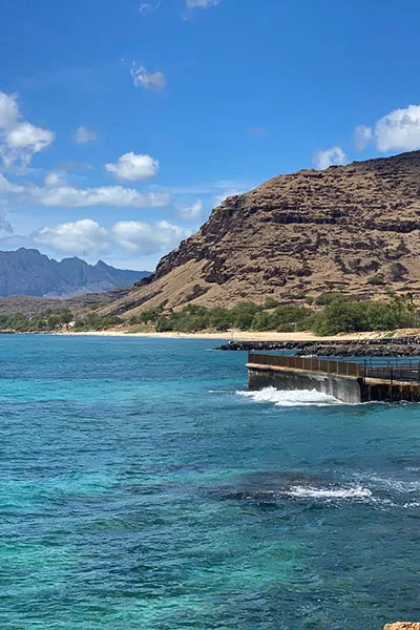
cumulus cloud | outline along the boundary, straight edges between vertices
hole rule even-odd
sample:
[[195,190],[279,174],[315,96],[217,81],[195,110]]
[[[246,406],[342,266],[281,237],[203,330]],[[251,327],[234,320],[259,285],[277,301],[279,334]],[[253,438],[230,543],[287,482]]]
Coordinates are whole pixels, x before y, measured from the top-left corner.
[[67,184],[65,172],[52,172],[47,174],[44,180],[44,186],[36,186],[31,184],[19,185],[12,183],[0,173],[0,194],[7,195],[16,195],[27,203],[37,204],[48,207],[84,208],[89,207],[140,208],[154,208],[167,206],[170,202],[170,193],[156,191],[141,193],[134,189],[121,186],[109,186],[86,188],[80,188]]
[[364,149],[370,141],[374,141],[377,149],[382,152],[386,152],[392,150],[415,150],[420,148],[420,105],[410,105],[405,108],[395,109],[377,121],[373,128],[363,125],[359,125],[355,130],[354,135],[356,147],[360,150]]
[[338,146],[335,146],[330,148],[323,151],[319,151],[315,153],[313,159],[313,163],[316,169],[323,170],[328,168],[333,165],[344,165],[348,163],[347,157],[345,153],[342,148]]
[[381,151],[387,151],[393,149],[413,150],[420,148],[420,105],[411,105],[404,109],[396,109],[382,118],[376,123],[375,130],[375,137],[377,148]]
[[133,62],[130,71],[135,86],[151,91],[158,92],[162,91],[167,85],[165,74],[160,71],[152,73],[147,71],[144,65],[137,66],[135,62]]
[[354,142],[357,150],[361,151],[365,149],[372,140],[373,138],[373,131],[371,128],[364,125],[358,125],[354,132]]
[[194,204],[186,205],[176,204],[176,208],[179,214],[183,219],[188,220],[194,220],[198,218],[202,214],[203,208],[203,204],[201,200],[198,200],[193,203]]
[[61,186],[32,187],[27,192],[39,203],[44,206],[53,207],[67,207],[72,208],[95,207],[136,208],[146,208],[163,207],[169,204],[170,198],[169,194],[165,193],[152,192],[148,193],[140,193],[136,190],[119,186],[108,186],[93,188],[87,188],[83,189],[72,186],[65,185]]
[[51,145],[54,140],[55,136],[54,132],[34,125],[24,120],[19,108],[16,94],[9,95],[0,91],[0,154],[6,167],[10,167],[15,165],[26,166],[30,163],[34,155]]
[[44,227],[32,236],[35,242],[49,247],[58,252],[67,254],[96,253],[102,253],[108,250],[109,242],[107,230],[94,221],[89,219],[85,219],[74,222],[61,224],[54,228]]
[[45,186],[50,187],[54,187],[61,186],[66,184],[66,176],[65,172],[59,171],[54,171],[49,173],[48,173],[44,179]]
[[111,231],[112,239],[123,249],[128,252],[137,253],[144,255],[150,255],[159,252],[169,250],[178,245],[180,241],[191,234],[179,226],[173,225],[164,220],[156,223],[154,226],[144,222],[128,221],[122,221],[115,224]]
[[20,116],[19,108],[16,94],[8,95],[0,91],[0,129],[8,129],[12,127],[17,123]]
[[205,9],[216,6],[222,1],[220,0],[186,0],[186,5],[188,9],[193,9],[198,8]]
[[151,179],[157,175],[159,168],[159,161],[147,155],[135,154],[131,152],[121,156],[116,163],[111,163],[105,164],[105,169],[114,175],[120,180],[131,181],[143,181]]
[[83,253],[98,254],[106,252],[112,247],[116,247],[130,254],[150,255],[167,251],[178,245],[181,240],[189,236],[189,232],[178,226],[170,224],[166,221],[160,221],[153,225],[148,223],[133,221],[121,221],[108,228],[101,226],[97,222],[90,219],[85,219],[74,222],[64,223],[54,227],[45,227],[32,235],[34,242],[48,247],[60,253],[69,254],[79,254]]
[[97,134],[94,132],[89,130],[83,126],[79,126],[74,133],[72,137],[73,141],[79,144],[86,144],[95,141],[97,138]]

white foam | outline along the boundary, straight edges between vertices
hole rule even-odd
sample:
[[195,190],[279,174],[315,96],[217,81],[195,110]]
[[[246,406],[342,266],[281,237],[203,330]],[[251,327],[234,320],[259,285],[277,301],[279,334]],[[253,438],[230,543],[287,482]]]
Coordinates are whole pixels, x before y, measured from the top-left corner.
[[256,402],[266,403],[270,402],[282,407],[309,406],[321,406],[333,404],[343,404],[334,397],[315,390],[279,390],[273,387],[268,387],[258,391],[236,391],[237,394],[251,399]]
[[295,486],[290,488],[289,496],[299,498],[308,498],[329,500],[364,499],[369,499],[373,496],[370,490],[362,486],[356,486],[344,488],[320,488],[312,486]]
[[379,476],[371,475],[369,478],[369,480],[374,482],[380,487],[386,491],[390,491],[397,492],[401,494],[412,494],[419,493],[420,489],[420,480],[405,481],[391,478],[384,478]]

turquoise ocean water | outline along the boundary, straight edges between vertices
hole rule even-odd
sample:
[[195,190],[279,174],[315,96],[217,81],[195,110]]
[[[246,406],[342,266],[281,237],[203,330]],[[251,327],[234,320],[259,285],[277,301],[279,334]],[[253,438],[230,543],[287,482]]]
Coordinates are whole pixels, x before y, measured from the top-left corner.
[[401,619],[420,620],[420,407],[413,405],[344,405],[315,393],[283,393],[268,389],[251,397],[246,391],[245,354],[212,352],[215,342],[92,337],[2,336],[0,343],[0,630],[181,630],[185,629],[300,630],[379,630],[385,622]]

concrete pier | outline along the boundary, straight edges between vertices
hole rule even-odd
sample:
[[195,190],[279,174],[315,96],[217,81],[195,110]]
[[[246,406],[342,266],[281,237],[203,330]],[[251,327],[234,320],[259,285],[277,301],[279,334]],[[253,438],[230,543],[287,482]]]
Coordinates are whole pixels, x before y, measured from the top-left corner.
[[304,359],[300,358],[250,353],[248,359],[247,367],[249,375],[249,386],[251,390],[258,390],[268,386],[272,386],[280,390],[314,390],[333,396],[342,402],[357,403],[376,401],[393,402],[407,401],[412,402],[420,402],[420,369],[412,364],[400,364],[396,367],[368,367],[360,363],[312,358]]

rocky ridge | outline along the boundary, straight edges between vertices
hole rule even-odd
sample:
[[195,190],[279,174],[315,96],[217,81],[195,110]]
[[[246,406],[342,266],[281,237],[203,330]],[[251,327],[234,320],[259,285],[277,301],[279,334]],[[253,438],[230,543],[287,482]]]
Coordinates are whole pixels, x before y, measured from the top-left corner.
[[100,293],[131,285],[148,275],[148,272],[116,269],[100,260],[96,265],[91,265],[76,257],[66,258],[59,262],[44,255],[35,249],[21,248],[15,251],[0,251],[0,297],[19,296],[29,296],[51,298],[66,298],[89,293]]
[[177,308],[188,303],[229,307],[241,300],[252,300],[260,303],[267,297],[290,301],[331,291],[342,291],[352,296],[367,297],[387,294],[390,290],[420,293],[420,150],[388,158],[371,160],[340,167],[331,167],[325,171],[303,170],[293,174],[275,177],[248,193],[230,198],[213,211],[209,219],[198,232],[161,260],[154,274],[138,283],[123,300],[115,302],[104,313],[130,316],[153,307]]

